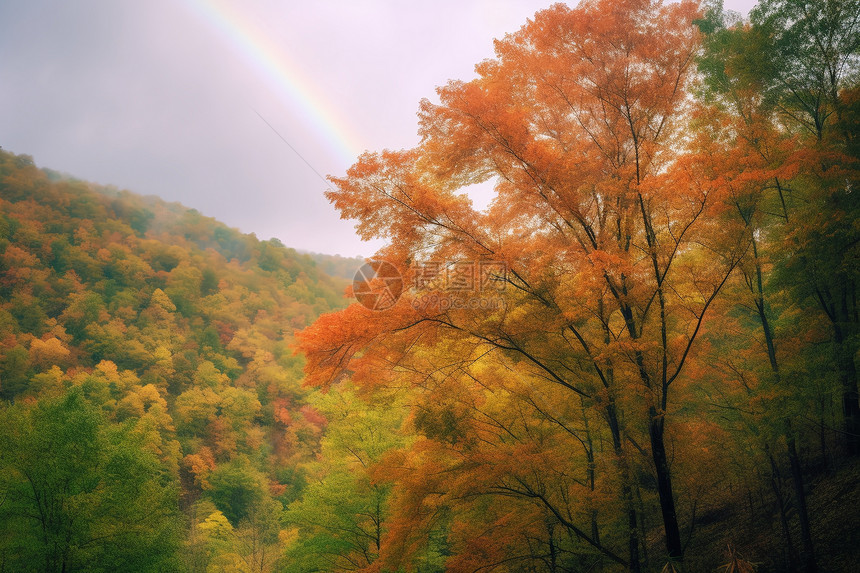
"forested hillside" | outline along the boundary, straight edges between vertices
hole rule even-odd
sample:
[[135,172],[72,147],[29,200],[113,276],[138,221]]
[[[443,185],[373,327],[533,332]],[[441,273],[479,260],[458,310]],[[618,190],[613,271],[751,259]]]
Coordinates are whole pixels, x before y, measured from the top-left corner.
[[328,278],[311,259],[272,240],[264,241],[240,233],[185,207],[75,180],[35,167],[31,158],[0,151],[0,394],[5,402],[0,411],[0,571],[50,570],[132,571],[205,570],[269,570],[278,556],[281,511],[304,487],[302,464],[318,453],[326,418],[306,401],[307,393],[301,386],[303,360],[290,347],[293,331],[311,323],[320,313],[344,306],[345,281]]

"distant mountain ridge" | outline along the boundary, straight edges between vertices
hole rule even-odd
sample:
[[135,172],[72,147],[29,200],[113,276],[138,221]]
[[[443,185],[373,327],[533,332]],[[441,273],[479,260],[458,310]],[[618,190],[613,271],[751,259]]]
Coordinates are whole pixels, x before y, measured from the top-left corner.
[[312,252],[306,252],[317,264],[322,271],[332,277],[352,281],[356,272],[365,261],[365,257],[346,257],[339,255],[331,255]]

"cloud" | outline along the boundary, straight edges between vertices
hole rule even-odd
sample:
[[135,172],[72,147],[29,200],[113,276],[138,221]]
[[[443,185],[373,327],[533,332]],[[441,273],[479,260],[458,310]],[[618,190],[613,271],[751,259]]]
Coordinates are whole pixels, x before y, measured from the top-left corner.
[[[216,10],[220,0],[149,0],[143,3],[106,0],[0,2],[0,145],[9,150],[33,155],[39,164],[95,181],[180,202],[262,238],[276,236],[289,246],[321,252],[370,255],[380,244],[363,244],[323,197],[326,184],[258,117],[257,111],[321,174],[343,175],[350,163],[332,150],[331,139],[309,115],[309,107],[286,95],[229,37],[204,17],[200,7]],[[432,3],[375,1],[283,2],[252,0],[234,4],[262,36],[254,40],[270,42],[308,82],[331,111],[338,129],[353,132],[359,149],[403,148],[418,143],[416,112],[420,98],[434,96],[434,88],[453,78],[471,79],[475,63],[492,55],[492,38],[517,30],[544,2],[503,1],[441,2]]]

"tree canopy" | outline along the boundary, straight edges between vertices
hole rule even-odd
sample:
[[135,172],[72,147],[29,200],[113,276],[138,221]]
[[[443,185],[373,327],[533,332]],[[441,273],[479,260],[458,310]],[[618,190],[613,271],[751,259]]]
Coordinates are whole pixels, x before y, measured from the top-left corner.
[[[418,105],[419,144],[410,149],[364,152],[344,174],[331,176],[327,197],[362,237],[387,243],[370,261],[298,253],[275,240],[245,235],[191,209],[38,168],[29,156],[0,153],[0,571],[477,572],[853,571],[860,559],[860,405],[856,365],[860,352],[858,183],[860,96],[860,5],[857,0],[762,0],[745,19],[714,1],[584,0],[576,7],[555,3],[495,43],[495,56],[477,64],[474,80],[451,81]],[[473,184],[492,185],[495,197],[485,210],[468,197]]]

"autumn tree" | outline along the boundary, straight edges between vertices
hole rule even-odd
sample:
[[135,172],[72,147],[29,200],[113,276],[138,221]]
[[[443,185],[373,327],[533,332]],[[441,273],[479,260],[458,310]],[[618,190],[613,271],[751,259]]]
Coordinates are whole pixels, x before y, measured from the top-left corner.
[[[680,525],[665,440],[672,409],[670,388],[681,375],[710,306],[746,248],[745,238],[717,225],[714,214],[723,208],[718,175],[690,143],[691,98],[688,87],[699,39],[692,22],[699,10],[693,2],[669,5],[635,0],[585,3],[574,10],[559,5],[537,14],[535,20],[496,44],[497,58],[477,65],[478,78],[470,82],[452,82],[439,90],[440,104],[421,102],[421,146],[413,150],[363,155],[328,195],[345,217],[354,218],[363,237],[387,237],[391,244],[379,254],[405,269],[412,260],[504,262],[507,312],[410,307],[407,298],[381,318],[356,307],[324,319],[303,335],[311,380],[321,384],[345,367],[361,378],[386,363],[399,365],[420,341],[441,336],[477,344],[475,353],[499,353],[511,361],[518,375],[556,384],[603,411],[617,459],[629,535],[626,560],[567,519],[559,520],[571,533],[632,570],[640,569],[638,517],[633,501],[628,442],[645,441],[656,481],[668,556],[679,561],[683,555]],[[476,212],[458,189],[485,180],[495,180],[497,197],[486,212]],[[527,487],[518,493],[537,499],[560,517],[559,509]]]
[[[727,22],[718,5],[711,9],[709,18],[701,22],[707,38],[700,67],[704,74],[704,98],[719,110],[722,128],[715,138],[721,140],[726,154],[748,189],[741,203],[736,201],[736,214],[748,220],[761,236],[759,249],[776,263],[771,274],[762,281],[760,263],[756,263],[758,277],[750,286],[767,287],[769,277],[774,289],[789,288],[797,304],[809,309],[814,318],[829,321],[834,344],[834,365],[841,383],[846,450],[852,454],[860,451],[860,403],[857,392],[856,348],[857,314],[856,304],[857,274],[851,258],[856,256],[857,232],[849,222],[857,218],[856,202],[850,197],[857,180],[856,109],[856,77],[860,44],[860,5],[854,1],[833,0],[822,4],[798,0],[767,0],[753,9],[749,25]],[[773,337],[765,316],[759,310],[765,335]],[[776,368],[772,344],[768,341],[772,365]]]
[[[856,219],[856,202],[848,198],[857,179],[857,156],[853,152],[854,127],[850,112],[853,96],[852,76],[856,73],[860,6],[855,2],[814,2],[777,0],[761,2],[751,13],[751,23],[731,22],[717,4],[699,24],[706,33],[705,50],[699,66],[703,73],[703,98],[712,106],[711,133],[715,155],[723,156],[733,214],[747,224],[751,246],[747,261],[740,267],[760,328],[771,379],[765,386],[798,405],[797,410],[782,407],[780,420],[801,531],[801,561],[805,571],[817,570],[796,430],[790,413],[799,412],[810,399],[804,384],[799,383],[797,368],[786,376],[786,355],[778,348],[790,344],[796,354],[805,347],[799,335],[808,338],[829,321],[834,350],[830,368],[836,371],[841,385],[844,437],[849,455],[856,453],[860,430],[854,343],[857,321],[856,301],[857,275],[851,261],[857,240],[856,229],[844,223]],[[774,304],[780,296],[778,308],[786,315],[803,312],[804,328],[787,341]],[[791,554],[791,542],[783,513],[783,530]],[[766,451],[775,472],[778,468],[770,448]]]

